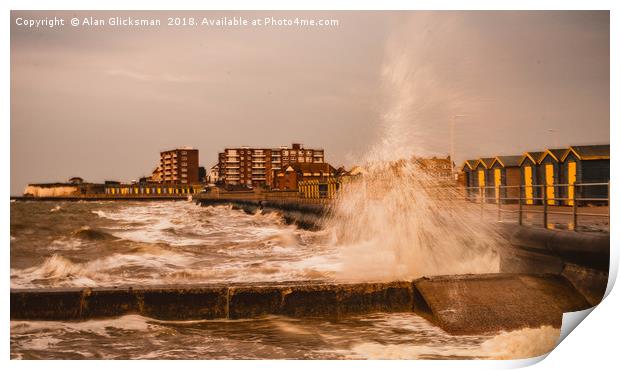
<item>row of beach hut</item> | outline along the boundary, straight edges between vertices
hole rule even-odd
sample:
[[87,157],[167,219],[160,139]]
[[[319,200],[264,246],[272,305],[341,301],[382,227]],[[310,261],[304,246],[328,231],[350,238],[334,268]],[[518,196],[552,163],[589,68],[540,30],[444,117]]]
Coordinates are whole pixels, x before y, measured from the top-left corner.
[[561,149],[549,149],[539,152],[527,152],[520,155],[491,157],[465,161],[462,168],[462,180],[467,190],[466,194],[470,200],[482,196],[487,202],[518,203],[521,197],[523,204],[536,205],[546,201],[548,205],[563,205],[572,206],[577,198],[579,205],[590,204],[607,203],[610,172],[610,145],[590,145],[588,146],[572,146]]

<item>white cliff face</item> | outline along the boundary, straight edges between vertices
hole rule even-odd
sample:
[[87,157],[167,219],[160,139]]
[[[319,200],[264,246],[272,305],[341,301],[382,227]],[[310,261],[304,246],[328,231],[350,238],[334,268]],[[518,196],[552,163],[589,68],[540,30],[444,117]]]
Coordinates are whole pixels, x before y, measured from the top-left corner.
[[50,187],[45,187],[33,185],[28,185],[25,189],[23,195],[27,196],[40,197],[52,197],[73,196],[78,194],[78,186],[61,185]]

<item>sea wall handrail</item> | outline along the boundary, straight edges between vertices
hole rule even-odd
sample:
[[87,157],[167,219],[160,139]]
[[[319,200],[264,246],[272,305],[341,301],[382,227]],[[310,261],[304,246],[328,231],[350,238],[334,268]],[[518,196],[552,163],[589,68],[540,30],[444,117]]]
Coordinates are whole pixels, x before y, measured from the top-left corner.
[[[523,225],[523,215],[530,213],[542,214],[543,228],[549,228],[548,215],[572,215],[572,229],[577,232],[579,216],[610,218],[610,182],[597,182],[599,183],[547,184],[515,185],[503,185],[461,186],[460,189],[464,190],[464,195],[458,199],[468,200],[480,205],[481,211],[481,217],[484,217],[485,204],[493,204],[497,205],[498,222],[502,220],[502,212],[514,213],[514,210],[502,209],[502,204],[508,204],[518,201],[518,224]],[[577,210],[587,205],[598,205],[607,206],[607,213],[580,212]],[[602,192],[605,196],[597,197],[590,192],[589,196],[581,196],[583,189],[590,187],[605,187]],[[557,195],[556,187],[570,191],[566,196]],[[572,212],[558,211],[558,207],[571,207]],[[512,195],[508,196],[509,191],[513,193],[518,189],[518,196]],[[525,196],[526,189],[531,189],[531,196]],[[523,206],[542,207],[542,210],[528,208]],[[534,188],[543,194],[536,196]]]

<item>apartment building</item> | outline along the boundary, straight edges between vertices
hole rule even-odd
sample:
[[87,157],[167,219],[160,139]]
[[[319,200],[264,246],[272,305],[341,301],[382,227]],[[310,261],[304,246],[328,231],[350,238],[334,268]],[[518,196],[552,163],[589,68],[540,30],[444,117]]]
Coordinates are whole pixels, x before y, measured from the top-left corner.
[[160,162],[158,167],[153,173],[152,178],[155,182],[169,184],[195,184],[200,182],[199,177],[198,150],[186,147],[160,152]]
[[275,184],[275,174],[287,165],[294,163],[325,163],[324,149],[312,149],[304,148],[302,144],[294,143],[289,147],[284,146],[279,148],[253,148],[249,147],[231,148],[226,148],[223,152],[218,154],[219,177],[220,183],[230,186],[263,187],[273,188]]

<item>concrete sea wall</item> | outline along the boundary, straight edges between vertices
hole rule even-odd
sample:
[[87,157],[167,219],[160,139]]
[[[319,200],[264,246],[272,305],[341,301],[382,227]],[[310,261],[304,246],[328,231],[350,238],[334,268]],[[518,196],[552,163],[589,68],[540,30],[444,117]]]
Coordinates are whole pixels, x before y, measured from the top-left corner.
[[294,224],[302,228],[312,230],[321,228],[323,217],[327,214],[329,207],[327,204],[313,203],[305,203],[298,200],[258,200],[229,198],[201,197],[193,197],[195,202],[203,206],[228,204],[235,208],[243,210],[249,213],[254,213],[259,210],[266,212],[279,212],[287,224]]
[[80,320],[118,316],[126,314],[138,314],[162,320],[244,319],[273,314],[297,317],[337,318],[372,312],[417,312],[450,333],[459,334],[473,334],[545,325],[560,326],[563,312],[581,310],[590,307],[589,303],[564,277],[554,275],[501,274],[446,276],[407,281],[380,283],[323,283],[305,282],[270,284],[248,284],[185,286],[45,289],[12,289],[10,303],[12,320]]
[[610,236],[606,233],[580,232],[557,230],[548,230],[540,228],[524,227],[515,227],[509,236],[510,248],[502,250],[500,271],[508,273],[544,273],[560,275],[566,278],[588,301],[593,306],[599,303],[603,297],[607,285],[610,254]]

